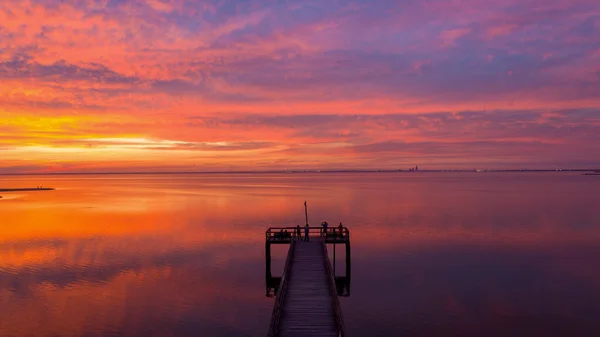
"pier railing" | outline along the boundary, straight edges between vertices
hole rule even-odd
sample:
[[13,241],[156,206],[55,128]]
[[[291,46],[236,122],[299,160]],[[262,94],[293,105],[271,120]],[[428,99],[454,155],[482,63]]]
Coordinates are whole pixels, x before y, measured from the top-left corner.
[[[340,231],[339,226],[328,227],[326,232],[324,231],[322,226],[317,227],[315,226],[309,226],[309,238],[321,237],[324,238],[327,243],[344,242],[349,240],[350,232],[347,227],[342,227]],[[266,232],[266,241],[273,243],[289,243],[298,238],[297,233],[297,227],[269,227]],[[301,237],[304,238],[305,234],[305,227],[301,227]]]
[[286,294],[289,281],[289,275],[291,270],[291,266],[293,259],[294,254],[294,250],[295,240],[290,245],[288,254],[285,265],[283,274],[280,283],[273,311],[269,330],[268,337],[273,337],[278,336],[279,332],[279,325],[281,318],[284,305],[285,294]]
[[331,263],[328,257],[328,253],[327,248],[325,244],[322,244],[325,258],[325,266],[328,276],[329,274],[328,280],[331,297],[333,303],[332,304],[336,321],[336,325],[338,333],[338,337],[345,337],[345,326],[341,310],[341,306],[337,294],[337,289],[335,281],[335,276],[332,268]]

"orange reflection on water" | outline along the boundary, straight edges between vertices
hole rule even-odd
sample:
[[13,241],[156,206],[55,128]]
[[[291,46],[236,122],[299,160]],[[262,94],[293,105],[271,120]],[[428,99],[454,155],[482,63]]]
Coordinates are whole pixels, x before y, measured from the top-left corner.
[[[457,253],[455,263],[474,259],[474,265],[481,266],[478,255],[489,251],[537,262],[526,254],[547,254],[553,258],[551,266],[538,269],[574,281],[583,289],[600,289],[600,275],[590,269],[580,253],[569,255],[563,252],[600,243],[600,228],[594,226],[600,215],[592,200],[597,190],[588,177],[500,175],[340,175],[260,175],[52,176],[0,178],[0,187],[13,188],[40,185],[56,187],[57,191],[14,194],[14,198],[0,199],[0,330],[15,335],[78,335],[115,332],[121,335],[184,335],[202,330],[208,335],[261,334],[267,326],[273,301],[264,297],[264,232],[268,226],[304,224],[303,201],[308,200],[310,224],[342,222],[350,228],[358,289],[346,303],[350,323],[368,319],[382,326],[380,319],[399,322],[398,313],[387,300],[395,296],[381,293],[364,295],[374,289],[383,289],[377,278],[387,278],[402,283],[415,294],[400,294],[405,302],[426,311],[435,307],[460,315],[481,311],[503,313],[519,310],[519,304],[501,297],[505,289],[486,289],[480,296],[483,308],[471,306],[451,277],[443,273],[447,253]],[[388,309],[370,314],[360,311],[380,307]],[[501,268],[512,268],[512,261],[502,261]]]
[[[224,279],[202,278],[197,270],[180,268],[162,267],[131,271],[125,270],[102,282],[82,281],[64,286],[46,282],[31,286],[16,295],[5,287],[0,292],[3,307],[12,309],[3,313],[1,325],[3,334],[23,336],[51,335],[70,336],[82,335],[92,331],[106,333],[121,331],[120,335],[138,335],[145,331],[157,336],[177,336],[177,332],[171,330],[173,324],[178,324],[191,310],[196,315],[228,325],[234,330],[238,316],[223,315],[227,304],[223,302],[223,292],[233,292],[244,290]],[[253,298],[240,298],[236,299],[248,306],[260,307],[265,304],[255,295]],[[143,329],[150,318],[165,323],[162,329]],[[37,300],[22,301],[23,296]]]

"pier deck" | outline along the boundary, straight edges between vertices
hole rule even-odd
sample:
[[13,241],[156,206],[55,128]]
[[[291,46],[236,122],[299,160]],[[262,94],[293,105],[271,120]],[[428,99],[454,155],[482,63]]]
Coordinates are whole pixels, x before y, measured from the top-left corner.
[[287,241],[290,245],[282,278],[278,289],[269,332],[268,336],[344,336],[344,326],[333,272],[327,251],[326,242],[333,241],[349,245],[349,232],[344,227],[344,233],[335,237],[331,234],[329,238],[324,233],[317,231],[312,231],[309,242],[304,241],[299,238],[280,235],[281,231],[276,231],[278,237],[272,237],[267,231],[267,245],[283,243]]

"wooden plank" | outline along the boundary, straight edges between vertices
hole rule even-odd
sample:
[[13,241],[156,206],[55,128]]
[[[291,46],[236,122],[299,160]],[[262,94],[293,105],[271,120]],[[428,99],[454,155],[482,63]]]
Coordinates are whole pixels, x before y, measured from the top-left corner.
[[284,337],[295,336],[338,336],[335,313],[332,296],[336,296],[329,288],[330,276],[325,266],[325,259],[329,257],[324,254],[323,242],[317,238],[307,242],[295,242],[292,262],[290,266],[288,286],[283,303],[282,315],[279,324],[279,335]]

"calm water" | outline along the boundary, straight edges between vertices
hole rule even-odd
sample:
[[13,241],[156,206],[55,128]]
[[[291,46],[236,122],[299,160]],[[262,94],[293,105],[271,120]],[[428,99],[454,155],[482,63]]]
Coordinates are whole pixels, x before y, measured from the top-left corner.
[[[326,219],[332,225],[341,221],[352,230],[352,272],[351,297],[340,298],[349,336],[600,336],[600,177],[566,173],[402,173],[366,174],[38,176],[0,178],[0,188],[46,186],[59,188],[54,192],[4,193],[0,203],[0,336],[265,336],[274,300],[265,296],[264,261],[264,230],[269,226],[303,224],[303,201],[308,200],[310,221],[315,225]],[[280,272],[285,250],[274,250],[274,273]]]

